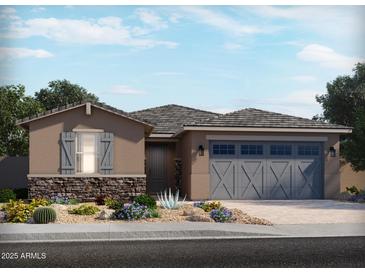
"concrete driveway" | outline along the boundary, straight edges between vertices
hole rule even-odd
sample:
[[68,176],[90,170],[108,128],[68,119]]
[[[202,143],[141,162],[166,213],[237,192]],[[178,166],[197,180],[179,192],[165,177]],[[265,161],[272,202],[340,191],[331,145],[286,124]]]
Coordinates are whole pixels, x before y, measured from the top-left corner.
[[229,200],[231,201],[222,201],[224,206],[228,208],[237,208],[250,215],[267,219],[274,224],[310,224],[333,223],[365,223],[365,204],[346,202],[342,202],[330,200],[280,200],[248,201]]

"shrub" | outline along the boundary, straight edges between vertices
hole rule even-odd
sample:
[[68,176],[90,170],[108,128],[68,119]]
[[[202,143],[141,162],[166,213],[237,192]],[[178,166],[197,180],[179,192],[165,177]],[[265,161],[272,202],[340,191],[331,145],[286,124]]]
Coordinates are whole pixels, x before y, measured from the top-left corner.
[[95,206],[89,205],[84,204],[77,208],[70,210],[69,209],[69,213],[73,214],[82,215],[93,215],[101,210]]
[[5,189],[1,189],[0,192],[0,202],[5,203],[9,202],[9,200],[14,200],[16,199],[16,195],[12,189],[6,188]]
[[139,203],[138,204],[147,206],[150,209],[156,209],[157,207],[155,199],[150,196],[146,194],[142,194],[142,195],[137,196],[134,200],[135,203]]
[[28,188],[16,188],[18,189],[14,189],[14,193],[16,194],[16,199],[28,199]]
[[185,200],[186,196],[184,198],[182,202],[180,202],[178,201],[179,197],[179,191],[178,189],[175,195],[171,193],[171,189],[170,188],[167,196],[167,192],[165,189],[164,193],[157,194],[159,201],[162,207],[163,207],[166,209],[176,209],[180,208]]
[[222,207],[218,209],[213,209],[210,213],[210,217],[216,222],[221,222],[221,223],[230,221],[232,217],[232,212],[226,208]]
[[202,208],[202,206],[206,203],[203,201],[197,201],[193,203],[194,208],[195,207]]
[[109,207],[108,208],[112,209],[117,210],[121,209],[123,206],[123,205],[120,201],[110,198],[106,198],[105,201],[105,205]]
[[202,208],[205,212],[210,212],[214,209],[219,209],[223,206],[222,205],[220,201],[213,201],[211,202],[204,202],[204,203],[199,205],[198,207]]
[[136,203],[132,203],[134,204],[124,204],[123,208],[118,210],[117,209],[113,216],[117,219],[127,220],[131,221],[132,220],[136,220],[144,218],[148,218],[150,212],[146,205],[140,205]]
[[72,205],[76,205],[80,203],[80,201],[78,199],[65,197],[61,196],[53,196],[51,199],[51,203],[59,204]]
[[44,199],[33,199],[29,204],[25,204],[23,200],[10,200],[4,207],[5,213],[6,211],[7,220],[8,222],[17,223],[24,223],[28,221],[28,219],[32,217],[35,208],[39,207],[40,206],[46,206],[50,204],[48,200]]
[[150,208],[150,211],[148,215],[148,218],[159,218],[161,217],[158,211],[154,209],[151,210]]
[[346,191],[351,194],[354,195],[356,195],[360,193],[360,190],[355,186],[351,186],[353,187],[346,187]]
[[81,202],[77,199],[72,198],[68,200],[68,204],[71,205],[76,205],[80,203]]
[[105,196],[101,195],[97,196],[95,199],[95,203],[98,205],[104,205],[105,203]]
[[50,222],[54,222],[56,219],[56,212],[53,208],[47,207],[39,207],[35,209],[33,215],[33,219],[36,224],[46,224]]

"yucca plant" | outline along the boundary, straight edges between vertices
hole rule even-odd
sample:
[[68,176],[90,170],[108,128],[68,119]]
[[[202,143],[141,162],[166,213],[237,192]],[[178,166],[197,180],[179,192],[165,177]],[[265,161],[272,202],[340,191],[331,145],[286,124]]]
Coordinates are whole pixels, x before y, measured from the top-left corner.
[[39,207],[34,211],[33,215],[33,219],[36,224],[46,224],[50,222],[54,222],[56,219],[56,212],[53,208],[47,207]]
[[182,205],[186,198],[186,194],[185,196],[183,200],[183,201],[180,202],[178,201],[179,197],[179,189],[175,194],[175,195],[171,193],[171,189],[170,187],[167,195],[167,191],[165,189],[164,193],[157,194],[157,196],[162,207],[163,207],[166,209],[178,209]]

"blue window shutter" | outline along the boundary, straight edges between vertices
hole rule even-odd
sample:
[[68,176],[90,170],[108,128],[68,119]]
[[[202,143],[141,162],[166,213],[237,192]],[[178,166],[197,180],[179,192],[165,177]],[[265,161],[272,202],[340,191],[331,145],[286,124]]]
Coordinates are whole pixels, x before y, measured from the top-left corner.
[[60,141],[61,149],[61,174],[74,174],[75,172],[75,141],[76,133],[72,132],[62,132],[61,135],[61,143]]
[[113,158],[114,144],[113,146],[114,138],[113,133],[105,132],[104,132],[100,134],[100,139],[99,150],[100,154],[99,167],[99,172],[102,174],[112,174],[113,168]]

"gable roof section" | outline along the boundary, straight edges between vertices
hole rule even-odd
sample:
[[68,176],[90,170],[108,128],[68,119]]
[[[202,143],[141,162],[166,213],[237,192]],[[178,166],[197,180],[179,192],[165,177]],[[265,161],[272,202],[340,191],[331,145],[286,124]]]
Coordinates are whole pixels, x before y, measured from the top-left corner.
[[252,108],[249,108],[225,114],[213,119],[192,123],[184,123],[184,127],[235,127],[258,128],[293,128],[324,129],[340,129],[351,130],[350,127],[328,123],[320,121],[316,121],[309,119],[261,110]]
[[218,118],[220,114],[192,108],[178,105],[174,104],[169,104],[158,107],[146,109],[128,113],[137,119],[142,120],[155,125],[152,133],[157,134],[173,134],[177,132],[181,129],[184,124],[199,123],[203,123],[209,119]]
[[42,119],[49,116],[57,114],[77,108],[84,106],[89,102],[92,106],[114,114],[128,119],[144,125],[151,131],[154,126],[144,121],[138,119],[123,111],[108,105],[104,103],[99,103],[86,101],[82,101],[66,105],[43,112],[32,116],[17,120],[16,124],[24,128],[28,128],[29,123],[36,120]]

